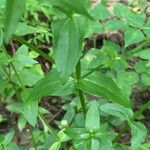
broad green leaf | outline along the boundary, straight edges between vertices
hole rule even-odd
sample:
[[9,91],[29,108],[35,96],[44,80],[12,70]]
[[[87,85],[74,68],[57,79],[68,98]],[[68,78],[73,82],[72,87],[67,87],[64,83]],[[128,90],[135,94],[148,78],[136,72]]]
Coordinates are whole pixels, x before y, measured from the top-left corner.
[[18,25],[16,32],[17,35],[21,36],[29,34],[36,33],[38,32],[37,28],[30,26],[22,22],[21,21]]
[[[146,72],[150,72],[150,68],[148,69],[148,67],[147,67],[147,61],[140,61],[136,63],[134,67],[135,68],[135,70],[137,73],[144,73],[145,72],[146,73]],[[149,71],[148,71],[149,70]]]
[[12,57],[11,61],[13,62],[17,69],[21,69],[25,66],[36,64],[38,63],[38,62],[31,58],[26,55],[22,54],[16,54]]
[[133,113],[131,109],[129,108],[124,107],[124,106],[118,104],[108,103],[106,104],[104,104],[100,106],[100,109],[101,111],[106,113],[107,114],[120,118],[122,120],[130,119],[133,118]]
[[113,10],[114,14],[124,20],[125,19],[126,19],[128,24],[134,27],[140,28],[138,27],[143,27],[145,19],[143,15],[141,14],[137,14],[130,10],[129,7],[126,6],[120,3],[116,3],[116,4]]
[[87,129],[85,128],[68,128],[63,132],[66,134],[71,138],[73,139],[80,140],[78,139],[84,140],[89,138],[90,136],[90,134],[89,134]]
[[104,138],[99,140],[99,144],[100,150],[114,150],[113,147],[111,140],[110,141],[109,137],[104,137]]
[[61,11],[65,13],[70,16],[70,15],[72,12],[75,13],[80,14],[92,20],[93,20],[92,16],[89,14],[85,7],[85,3],[84,1],[76,0],[71,0],[73,1],[67,0],[50,0],[49,3],[54,6],[56,7]]
[[131,141],[131,147],[133,148],[137,148],[139,145],[140,147],[140,145],[144,140],[147,134],[147,130],[145,126],[143,126],[145,125],[139,122],[130,122],[129,124],[131,128],[131,132],[132,136]]
[[59,150],[61,145],[61,142],[56,142],[48,149],[51,150]]
[[139,51],[135,53],[134,52],[134,56],[139,57],[145,59],[150,60],[150,49],[148,49],[150,48]]
[[96,103],[96,101],[95,101],[91,102],[91,103],[86,115],[85,127],[90,130],[96,130],[100,128],[100,117],[98,107]]
[[110,13],[106,7],[107,6],[105,6],[101,3],[100,3],[95,7],[94,8],[91,12],[92,14],[96,19],[103,20],[109,17]]
[[66,83],[68,84],[62,85],[62,84],[59,77],[58,72],[57,74],[56,70],[53,70],[49,72],[47,76],[42,79],[38,82],[36,84],[31,91],[29,95],[29,98],[27,99],[38,100],[43,97],[46,96],[50,95],[59,96],[63,96],[71,94],[74,88],[74,83],[70,82]]
[[150,84],[150,73],[144,73],[141,77],[141,82],[145,85],[149,86]]
[[109,57],[106,56],[108,55],[104,54],[106,53],[98,50],[100,49],[96,49],[94,48],[92,49],[86,53],[86,54],[81,60],[81,65],[82,75],[86,74],[87,73],[94,68],[95,68],[101,65],[103,66],[103,65],[107,64],[108,60],[109,62]]
[[91,141],[91,150],[100,150],[100,144],[98,139],[96,139],[92,138]]
[[[65,83],[68,79],[71,74],[75,69],[75,67],[81,55],[82,49],[82,43],[83,37],[80,37],[80,32],[79,25],[77,21],[77,18],[74,18],[70,19],[65,19],[60,21],[60,20],[53,22],[52,29],[53,29],[54,39],[54,54],[56,62],[56,66],[57,70],[61,77],[63,82]],[[58,29],[62,28],[61,29],[61,30]]]
[[8,58],[4,52],[1,52],[0,55],[0,65],[6,65],[10,62]]
[[5,26],[4,31],[5,31],[4,35],[5,43],[8,43],[11,38],[12,34],[14,33],[17,28],[18,23],[20,18],[21,18],[22,15],[25,10],[25,0],[7,0],[6,3],[6,13]]
[[104,25],[105,30],[114,31],[121,29],[125,29],[123,28],[127,27],[127,24],[124,22],[120,20],[115,18],[116,19],[111,19],[107,21]]
[[5,139],[4,139],[3,143],[7,145],[8,144],[11,142],[14,136],[15,132],[13,129],[12,131],[11,131],[5,135]]
[[138,82],[139,79],[137,73],[133,72],[128,72],[121,70],[123,71],[118,71],[117,75],[117,79],[112,79],[115,81],[119,88],[123,90],[125,95],[128,97],[131,95],[132,89],[132,85],[133,85]]
[[33,101],[29,100],[29,101],[22,103],[21,106],[22,110],[20,111],[22,112],[24,116],[27,120],[32,126],[35,126],[38,113],[38,102],[37,101]]
[[25,86],[26,85],[31,86],[35,85],[35,83],[36,83],[40,80],[41,80],[43,76],[41,75],[37,72],[32,69],[34,68],[30,69],[24,68],[20,71],[19,70],[20,77],[22,80]]
[[17,146],[18,145],[13,142],[9,143],[7,146],[7,150],[19,150],[21,149]]
[[22,113],[28,122],[33,126],[35,126],[36,122],[36,120],[38,113],[38,103],[37,101],[33,101],[29,100],[24,102],[18,103],[14,103],[7,106],[7,108],[8,110],[13,112]]
[[111,78],[106,75],[105,75],[101,73],[94,73],[90,75],[83,79],[79,82],[79,88],[86,92],[90,93],[90,94],[99,96],[103,96],[103,97],[113,101],[126,107],[131,107],[131,102],[122,92],[120,88],[115,84]]
[[129,29],[128,27],[125,31],[125,47],[129,46],[129,45],[138,43],[145,39],[144,35],[143,35],[142,31],[139,30],[134,28],[129,27]]

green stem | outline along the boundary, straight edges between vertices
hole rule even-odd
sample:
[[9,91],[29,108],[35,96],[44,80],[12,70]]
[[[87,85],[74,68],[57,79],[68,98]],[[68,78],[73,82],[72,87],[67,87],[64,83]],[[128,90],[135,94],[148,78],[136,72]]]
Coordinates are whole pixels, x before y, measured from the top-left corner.
[[[83,91],[79,89],[78,91],[79,93],[80,101],[82,108],[84,116],[85,118],[86,114],[86,104],[83,92],[81,92]],[[78,83],[80,81],[81,77],[81,64],[80,59],[76,67],[76,76]]]
[[101,63],[100,65],[90,71],[81,77],[81,79],[85,78],[86,77],[94,72],[100,68],[104,67],[103,66]]
[[121,137],[124,132],[125,134],[126,129],[127,131],[128,126],[127,122],[122,129],[121,127],[121,130],[120,131],[113,140],[113,143],[117,143]]
[[40,118],[42,122],[43,124],[44,122],[44,126],[45,124],[51,134],[59,141],[60,141],[60,138],[59,138],[54,130],[49,124],[43,115],[39,112],[40,113],[38,113]]
[[44,58],[46,59],[44,60],[47,60],[51,62],[53,65],[55,63],[54,59],[50,56],[45,53],[37,48],[37,47],[27,42],[26,40],[19,36],[15,35],[14,34],[14,38],[19,42],[25,45],[39,54]]
[[37,150],[38,150],[37,147],[34,136],[32,131],[32,127],[30,125],[29,129],[31,136],[32,141],[34,149]]

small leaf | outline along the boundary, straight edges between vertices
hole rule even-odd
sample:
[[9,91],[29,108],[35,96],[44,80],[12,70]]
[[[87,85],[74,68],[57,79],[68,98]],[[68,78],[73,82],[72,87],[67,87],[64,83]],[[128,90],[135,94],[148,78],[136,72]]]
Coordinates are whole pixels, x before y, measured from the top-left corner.
[[143,15],[141,14],[135,13],[129,9],[130,8],[120,3],[116,3],[115,7],[114,7],[113,11],[115,15],[122,18],[122,19],[126,19],[128,24],[134,27],[141,28],[139,27],[143,27],[145,19]]
[[145,59],[150,60],[150,49],[148,48],[143,50],[142,50],[135,53],[134,52],[134,56],[139,57],[143,59]]
[[88,139],[90,136],[90,134],[89,134],[87,129],[83,128],[68,128],[64,131],[66,135],[67,134],[70,138],[78,140],[79,139],[83,140],[84,139]]
[[4,31],[5,31],[4,35],[5,43],[8,43],[11,38],[12,35],[15,31],[17,27],[19,20],[20,19],[22,15],[25,10],[25,2],[27,1],[23,0],[19,1],[21,0],[7,0],[6,3],[6,13],[5,26]]
[[132,136],[131,141],[131,147],[133,148],[137,148],[139,145],[140,147],[140,145],[144,140],[147,134],[147,130],[145,126],[143,126],[145,125],[139,122],[130,122],[129,124],[131,128],[131,132]]
[[100,150],[100,144],[98,139],[96,139],[92,138],[91,141],[91,150]]
[[51,150],[60,150],[61,142],[56,142],[48,149]]
[[96,130],[100,128],[100,117],[98,107],[96,103],[96,101],[93,102],[92,101],[88,111],[87,112],[85,124],[85,127],[90,130]]
[[90,75],[83,79],[79,82],[79,88],[86,92],[90,93],[91,94],[99,96],[103,96],[105,98],[112,100],[112,101],[122,105],[126,107],[131,107],[131,101],[127,98],[113,81],[110,77],[101,73],[94,73]]
[[145,39],[144,35],[143,34],[140,30],[133,28],[129,27],[131,28],[127,28],[127,30],[125,32],[125,47],[126,47],[132,44],[138,43]]
[[28,122],[33,126],[35,126],[38,113],[38,102],[36,101],[30,101],[32,100],[28,101],[30,100],[24,102],[18,103],[14,103],[7,106],[7,108],[8,110],[13,112],[22,113]]
[[18,127],[21,132],[24,128],[27,122],[24,116],[22,115],[20,115],[18,121]]
[[96,4],[96,8],[95,6],[94,8],[91,12],[96,19],[103,20],[109,17],[110,13],[105,6],[101,3],[100,2],[97,6]]
[[32,100],[22,103],[22,112],[24,116],[30,124],[34,127],[36,123],[36,121],[38,114],[38,102],[36,101],[30,101]]
[[129,108],[127,108],[123,106],[118,104],[108,103],[106,104],[104,104],[100,106],[100,110],[106,113],[107,114],[117,117],[118,117],[122,120],[129,119],[133,118],[133,113],[131,109]]
[[5,135],[5,138],[3,142],[5,145],[9,144],[12,140],[14,136],[15,132],[13,129],[11,132],[10,132]]
[[19,22],[16,32],[17,35],[21,36],[29,34],[36,33],[38,32],[37,28],[31,26],[26,24],[27,23]]

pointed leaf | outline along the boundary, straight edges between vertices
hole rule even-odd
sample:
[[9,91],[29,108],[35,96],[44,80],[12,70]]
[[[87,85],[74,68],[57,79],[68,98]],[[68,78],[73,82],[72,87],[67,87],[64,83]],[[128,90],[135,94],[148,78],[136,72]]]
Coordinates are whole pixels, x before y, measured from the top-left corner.
[[[75,67],[81,55],[82,49],[82,43],[83,37],[81,41],[79,25],[75,17],[72,19],[66,19],[59,21],[57,21],[53,22],[53,27],[52,25],[54,37],[54,53],[56,62],[56,66],[57,70],[64,82],[68,80],[68,79],[71,74],[75,69]],[[61,30],[58,29],[62,28],[61,29]]]
[[15,31],[17,27],[19,20],[20,19],[22,15],[25,10],[25,0],[7,0],[6,3],[6,12],[5,27],[5,32],[4,36],[5,34],[4,38],[6,43],[8,43],[12,35]]
[[71,82],[69,82],[64,85],[62,85],[62,84],[59,77],[57,72],[55,71],[57,70],[54,70],[50,71],[48,75],[44,78],[42,79],[34,86],[29,95],[29,98],[27,99],[34,100],[38,100],[43,97],[46,96],[50,95],[59,96],[63,96],[71,94],[74,88],[74,84]]
[[143,126],[145,125],[139,122],[130,122],[129,124],[131,128],[131,132],[132,136],[131,141],[131,147],[133,148],[137,148],[144,140],[147,134],[147,130],[145,126]]
[[126,47],[132,44],[138,43],[145,39],[144,35],[143,35],[142,31],[138,30],[139,29],[131,28],[132,27],[128,28],[125,32],[125,47]]
[[129,119],[133,118],[133,113],[131,109],[129,108],[127,108],[121,105],[117,104],[109,103],[105,103],[107,104],[104,104],[100,106],[100,110],[106,113],[107,114],[117,117],[118,117],[122,120]]
[[83,79],[79,82],[79,88],[86,92],[90,93],[91,94],[99,96],[103,96],[105,98],[112,100],[112,101],[120,104],[126,107],[131,107],[131,101],[127,98],[113,81],[110,77],[101,73],[94,73],[90,75]]
[[100,128],[100,117],[98,107],[96,103],[96,101],[95,101],[91,102],[91,104],[89,110],[88,109],[86,117],[85,126],[86,128],[92,130],[96,130]]
[[23,103],[22,104],[22,112],[24,116],[27,120],[32,126],[35,126],[37,117],[38,115],[38,102],[36,101],[28,101]]

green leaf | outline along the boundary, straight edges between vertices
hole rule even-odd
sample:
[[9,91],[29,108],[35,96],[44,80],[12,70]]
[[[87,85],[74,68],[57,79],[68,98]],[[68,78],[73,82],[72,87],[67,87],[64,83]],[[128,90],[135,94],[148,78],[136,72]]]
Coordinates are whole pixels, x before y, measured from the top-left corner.
[[123,89],[121,90],[125,92],[124,93],[128,98],[131,94],[132,90],[132,85],[133,85],[138,82],[139,79],[137,73],[133,72],[127,72],[123,70],[122,71],[118,71],[117,75],[117,79],[113,79],[116,83],[120,89]]
[[[53,22],[52,29],[53,29],[54,39],[54,52],[56,63],[56,67],[59,74],[63,81],[64,82],[66,82],[71,74],[75,69],[75,67],[81,55],[82,49],[82,45],[83,37],[80,36],[80,32],[79,25],[77,21],[77,18],[73,18],[71,19],[66,19]],[[61,29],[61,30],[58,29],[62,28]]]
[[5,138],[3,142],[5,145],[9,144],[12,140],[14,136],[15,132],[13,129],[11,132],[10,132],[5,135]]
[[59,76],[56,70],[53,70],[49,72],[47,76],[42,79],[38,82],[36,84],[31,91],[29,95],[29,98],[28,99],[34,100],[38,100],[44,96],[52,95],[57,96],[63,96],[71,94],[74,88],[74,83],[70,82],[66,83],[68,84],[62,85],[62,84],[60,80]]
[[149,36],[150,34],[150,17],[144,26],[143,29],[143,30],[145,34]]
[[64,116],[63,119],[64,120],[68,120],[66,121],[70,124],[72,121],[75,115],[75,111],[73,107],[74,106],[72,106],[68,104],[67,104],[63,106],[63,109],[67,111]]
[[107,6],[105,6],[101,3],[100,3],[95,7],[94,8],[91,12],[93,16],[97,19],[102,20],[107,19],[109,17],[110,13],[106,7]]
[[88,139],[90,136],[90,134],[89,134],[87,129],[83,128],[68,128],[64,131],[66,135],[67,134],[70,138],[78,140],[80,139],[83,140]]
[[134,27],[141,28],[139,27],[143,27],[145,19],[143,15],[141,14],[137,14],[130,10],[129,7],[126,6],[120,3],[116,3],[116,4],[113,10],[114,14],[124,20],[125,19],[126,19],[128,24]]
[[145,39],[144,35],[143,34],[140,30],[133,28],[129,27],[131,28],[127,28],[127,30],[125,32],[125,47],[126,47],[132,44],[138,43]]
[[96,139],[92,138],[91,141],[91,150],[100,150],[100,144],[98,139]]
[[123,106],[118,104],[108,103],[106,104],[104,104],[100,106],[100,110],[106,113],[107,114],[120,118],[122,120],[130,119],[133,118],[133,113],[131,109],[129,108],[127,108]]
[[18,119],[18,125],[19,131],[22,131],[23,130],[25,126],[27,121],[26,120],[24,116],[22,115],[20,115]]
[[18,103],[14,103],[7,106],[7,108],[8,110],[13,112],[22,113],[28,122],[33,126],[35,126],[38,113],[38,103],[37,101],[33,101],[29,100],[24,102]]
[[113,101],[126,107],[131,107],[131,101],[126,97],[125,96],[115,83],[114,83],[112,79],[106,75],[105,75],[101,73],[94,73],[90,75],[83,79],[79,82],[79,88],[86,92],[90,93],[91,94],[99,96],[103,96],[103,97]]
[[5,43],[8,43],[12,36],[12,35],[15,31],[17,27],[19,20],[20,19],[22,15],[25,10],[25,0],[20,0],[22,1],[18,0],[7,0],[6,3],[6,14],[5,25],[4,32],[5,30],[4,37]]
[[144,73],[141,77],[141,82],[145,85],[149,86],[150,84],[150,73]]
[[21,36],[25,35],[39,32],[37,29],[38,28],[33,27],[22,22],[19,22],[16,32],[16,35]]
[[111,19],[107,21],[104,25],[104,28],[107,30],[111,31],[115,31],[121,29],[125,29],[123,28],[127,27],[127,24],[124,22],[120,20],[115,18],[116,19]]
[[36,83],[41,79],[42,79],[43,76],[41,75],[37,72],[32,69],[34,68],[30,69],[24,68],[20,71],[19,70],[20,77],[22,80],[25,86],[26,85],[31,86],[35,85],[35,83]]
[[145,59],[150,60],[150,49],[148,48],[143,50],[142,50],[135,53],[134,52],[134,56],[139,57]]
[[2,46],[3,40],[3,31],[1,27],[0,32],[0,48]]
[[99,140],[99,144],[100,150],[114,150],[113,147],[111,140],[110,141],[109,137],[103,137],[103,138]]
[[73,1],[67,0],[50,0],[50,4],[57,7],[59,10],[65,13],[70,16],[71,12],[73,12],[84,16],[92,20],[93,20],[92,16],[89,14],[85,7],[85,3],[84,1],[76,0],[71,0]]
[[95,101],[91,102],[91,103],[86,115],[85,127],[90,130],[96,130],[100,128],[100,117],[98,107],[96,103],[96,101]]
[[22,103],[21,108],[22,108],[21,112],[22,112],[24,116],[27,120],[32,126],[35,126],[37,117],[38,115],[38,102],[37,101],[33,101],[29,100],[30,101],[25,101],[27,102]]
[[61,145],[61,142],[56,142],[48,149],[51,150],[59,150]]
[[130,122],[129,124],[131,128],[131,132],[132,136],[131,141],[131,147],[133,148],[137,148],[139,145],[140,147],[140,145],[144,140],[147,134],[147,130],[145,126],[143,126],[145,125],[139,122]]

